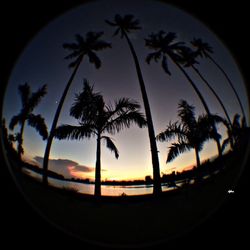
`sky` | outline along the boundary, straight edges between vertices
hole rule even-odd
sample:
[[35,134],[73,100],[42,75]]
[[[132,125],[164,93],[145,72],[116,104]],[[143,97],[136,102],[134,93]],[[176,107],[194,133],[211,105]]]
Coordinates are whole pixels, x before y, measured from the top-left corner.
[[[144,61],[149,51],[144,45],[144,40],[150,33],[162,30],[169,32],[177,32],[178,40],[188,43],[194,38],[201,38],[212,46],[214,50],[213,56],[229,75],[242,101],[246,114],[248,114],[248,101],[244,84],[243,78],[237,65],[229,51],[214,33],[199,21],[187,13],[167,4],[157,1],[138,0],[130,1],[101,0],[88,3],[69,11],[53,20],[50,24],[42,29],[30,42],[18,59],[10,77],[4,100],[3,114],[8,124],[12,116],[20,112],[21,102],[18,92],[18,85],[28,82],[33,92],[46,83],[48,87],[48,93],[33,112],[43,116],[49,129],[60,98],[64,88],[72,72],[68,67],[69,62],[63,58],[68,54],[61,46],[66,42],[74,42],[74,35],[79,33],[83,36],[89,31],[104,31],[103,39],[111,43],[113,48],[97,53],[102,62],[102,67],[98,70],[85,59],[81,65],[74,80],[64,104],[58,124],[77,124],[76,120],[69,115],[69,111],[74,99],[75,93],[82,91],[83,79],[87,79],[94,86],[94,90],[102,93],[106,102],[111,102],[122,97],[126,97],[139,101],[144,112],[139,85],[133,60],[126,41],[117,37],[113,37],[114,30],[104,22],[105,18],[111,21],[116,14],[124,15],[133,14],[140,22],[143,29],[129,35],[138,56],[148,95],[156,134],[164,130],[169,122],[178,120],[177,109],[180,98],[195,106],[197,115],[205,113],[203,106],[184,76],[178,70],[175,65],[169,63],[170,76],[163,71],[160,65],[153,62],[149,65]],[[102,179],[112,180],[131,179],[144,179],[146,175],[152,175],[152,168],[150,150],[147,128],[141,129],[134,126],[112,136],[120,153],[118,161],[102,143]],[[54,139],[51,151],[49,168],[68,177],[94,178],[96,148],[96,139],[72,141]],[[230,88],[221,72],[209,60],[200,60],[198,68],[216,91],[223,101],[232,120],[235,113],[242,114],[233,92]],[[168,143],[157,142],[161,172],[168,173],[175,171],[181,171],[187,167],[195,165],[195,155],[192,150],[177,157],[173,162],[166,164],[168,148],[174,140]],[[24,158],[37,164],[42,165],[45,143],[32,127],[25,126],[24,135]],[[211,112],[215,114],[224,115],[221,107],[205,85],[195,74],[191,69],[186,69],[199,88],[210,107]],[[215,142],[206,142],[200,158],[205,160],[216,155],[217,151]],[[222,125],[218,129],[225,139],[225,130]],[[20,131],[18,125],[14,132]]]

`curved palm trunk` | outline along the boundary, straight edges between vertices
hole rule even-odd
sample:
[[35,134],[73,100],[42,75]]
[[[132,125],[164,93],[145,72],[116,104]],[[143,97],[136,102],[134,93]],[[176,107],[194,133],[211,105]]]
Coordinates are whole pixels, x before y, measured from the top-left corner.
[[[201,93],[195,84],[187,73],[180,64],[176,62],[176,61],[172,59],[172,60],[177,67],[178,67],[188,80],[192,86],[196,93],[200,99],[209,117],[210,115],[211,117],[211,113],[206,102]],[[222,151],[219,139],[218,138],[214,138],[215,141],[217,146],[219,157],[222,157]],[[213,125],[213,130],[216,134],[217,132],[217,130],[215,125],[213,121],[212,127]]]
[[236,97],[241,109],[243,116],[244,119],[246,117],[245,114],[243,106],[238,94],[234,86],[233,85],[233,84],[229,77],[222,67],[209,55],[207,53],[207,56],[219,69],[223,74],[227,80],[231,87]]
[[148,99],[144,82],[143,78],[138,59],[133,46],[131,42],[126,33],[126,32],[123,31],[123,35],[124,35],[127,41],[133,57],[135,64],[141,91],[143,101],[147,120],[148,127],[148,131],[150,142],[151,153],[153,170],[153,183],[154,185],[153,190],[153,194],[155,195],[159,195],[162,191],[161,187],[160,168],[159,164],[158,153],[155,136],[154,128],[151,113],[150,107]]
[[[232,123],[230,119],[229,115],[222,101],[218,95],[208,82],[203,76],[200,72],[196,67],[192,65],[191,68],[192,66],[192,68],[199,76],[211,91],[214,95],[220,104],[223,110],[228,121],[229,125],[230,128],[228,129],[232,129]],[[230,138],[230,145],[232,149],[233,147],[233,141],[231,137]]]
[[217,100],[220,104],[222,108],[229,123],[230,127],[232,127],[232,123],[228,113],[222,101],[218,95],[208,82],[203,76],[200,72],[195,66],[191,66],[194,70],[199,76],[202,80],[207,86],[211,91],[213,93]]
[[96,159],[95,176],[95,186],[94,195],[97,196],[101,196],[101,138],[100,134],[98,134],[97,138],[97,142]]
[[48,137],[45,151],[44,155],[43,164],[43,177],[42,181],[44,185],[48,185],[48,164],[50,151],[52,143],[54,137],[54,133],[57,126],[57,124],[62,107],[67,94],[73,80],[80,65],[82,60],[82,56],[75,67],[75,68],[65,88],[59,103],[53,120],[50,132]]
[[18,150],[18,157],[21,161],[22,157],[22,150],[23,138],[23,134],[25,125],[25,121],[26,120],[22,121],[22,123],[19,136],[18,145],[17,152]]

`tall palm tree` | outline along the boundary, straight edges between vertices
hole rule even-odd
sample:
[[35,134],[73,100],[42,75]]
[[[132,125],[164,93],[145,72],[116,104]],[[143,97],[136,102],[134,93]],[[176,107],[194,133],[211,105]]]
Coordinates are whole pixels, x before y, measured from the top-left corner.
[[178,141],[170,146],[167,159],[167,163],[173,160],[180,154],[190,150],[194,148],[195,154],[197,167],[199,168],[201,166],[199,153],[202,149],[205,142],[213,137],[212,133],[212,119],[207,115],[199,116],[197,120],[195,117],[195,108],[187,103],[185,100],[181,100],[178,106],[178,116],[180,117],[180,121],[173,123],[170,122],[165,131],[164,131],[157,135],[157,140],[162,142],[169,141],[173,139],[177,138]]
[[162,191],[161,187],[160,170],[157,147],[153,122],[151,112],[148,98],[145,85],[140,66],[138,58],[133,45],[129,38],[128,33],[141,29],[139,22],[136,18],[135,20],[133,15],[125,15],[123,18],[119,15],[115,15],[113,22],[106,20],[106,23],[113,27],[117,28],[114,33],[114,35],[120,34],[121,38],[125,38],[127,42],[133,58],[135,65],[142,96],[146,117],[148,124],[148,132],[150,143],[151,155],[153,170],[153,185],[154,183],[153,192],[155,196],[159,195]]
[[[227,120],[227,124],[230,128],[229,129],[231,130],[233,125],[230,118],[226,108],[218,94],[216,92],[206,79],[200,72],[196,66],[194,65],[199,63],[196,60],[197,55],[198,55],[196,51],[193,51],[191,48],[184,46],[183,47],[179,52],[182,58],[184,67],[191,67],[210,90],[213,94],[219,103],[223,110]],[[232,137],[229,137],[230,141],[229,140],[231,147],[233,147],[233,141]],[[223,145],[222,147],[222,152],[223,150]]]
[[108,104],[110,105],[105,104],[102,96],[98,93],[94,93],[93,89],[85,79],[83,90],[80,94],[76,95],[75,101],[71,108],[70,115],[77,119],[78,119],[79,126],[66,125],[62,125],[57,128],[54,136],[59,139],[71,139],[78,140],[86,138],[96,137],[97,139],[96,159],[95,178],[95,196],[101,196],[101,140],[105,140],[107,148],[114,152],[116,158],[119,158],[119,152],[112,139],[106,135],[107,133],[113,135],[125,128],[129,128],[133,122],[141,128],[147,125],[147,123],[142,113],[139,112],[140,106],[138,103],[127,98],[122,98],[114,102],[114,105]]
[[210,84],[206,79],[201,73],[195,65],[199,63],[196,61],[197,53],[190,48],[188,47],[183,47],[181,51],[180,52],[181,55],[183,60],[184,67],[191,67],[210,90],[213,94],[219,103],[222,108],[225,115],[230,126],[232,126],[232,123],[226,108],[223,102],[219,96]]
[[10,122],[9,127],[12,131],[18,123],[20,126],[20,130],[17,136],[16,140],[18,144],[17,148],[18,156],[21,159],[22,154],[24,153],[23,148],[23,134],[25,126],[26,120],[28,124],[29,125],[37,130],[40,135],[42,136],[43,140],[47,139],[48,135],[47,128],[44,119],[40,114],[36,115],[32,113],[35,108],[40,102],[47,92],[47,87],[48,86],[44,85],[35,92],[31,93],[30,88],[30,86],[26,83],[22,85],[18,86],[19,93],[21,97],[22,106],[21,110],[18,115],[13,116]]
[[63,47],[71,52],[65,59],[74,60],[69,64],[69,68],[73,68],[73,71],[70,77],[62,95],[60,100],[53,120],[48,139],[44,155],[43,166],[43,181],[44,185],[48,185],[48,166],[49,156],[54,134],[62,107],[67,94],[80,65],[84,58],[88,58],[90,63],[94,64],[94,65],[98,70],[101,66],[101,61],[98,57],[95,52],[108,48],[111,48],[111,44],[104,41],[100,39],[104,32],[88,32],[84,38],[78,34],[75,36],[76,40],[76,43],[67,43],[63,44]]
[[[182,65],[183,59],[179,52],[182,51],[185,46],[183,42],[175,42],[176,38],[176,34],[172,32],[167,33],[167,35],[164,31],[160,31],[157,33],[153,33],[145,40],[147,48],[154,50],[155,52],[149,54],[146,59],[146,62],[149,63],[154,59],[157,63],[161,58],[162,62],[162,66],[164,70],[167,74],[172,75],[168,68],[168,57],[184,75],[195,91],[203,105],[205,110],[209,116],[213,116],[212,115],[204,98],[194,82],[188,74]],[[220,141],[216,127],[213,124],[214,138],[217,146],[219,157],[223,156],[221,148]]]
[[202,41],[202,39],[196,39],[194,38],[191,42],[192,45],[197,49],[196,53],[201,57],[203,57],[207,58],[217,66],[217,67],[222,73],[226,79],[233,91],[236,97],[241,109],[243,117],[244,118],[246,117],[245,114],[243,106],[239,96],[230,78],[223,68],[222,67],[211,55],[213,52],[213,50],[211,46],[207,43]]

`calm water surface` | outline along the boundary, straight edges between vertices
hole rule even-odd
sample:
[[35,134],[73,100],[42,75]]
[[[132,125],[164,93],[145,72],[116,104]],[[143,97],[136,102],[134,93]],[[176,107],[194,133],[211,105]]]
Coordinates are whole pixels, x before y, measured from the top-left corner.
[[[137,195],[152,194],[153,192],[153,185],[132,185],[128,186],[108,185],[102,185],[101,187],[101,191],[102,195],[107,196],[120,196],[124,194],[130,196]],[[78,191],[78,193],[86,194],[90,194],[93,195],[94,193],[94,184],[90,184],[80,183],[68,181],[60,180],[52,178],[48,178],[49,184],[49,185],[61,188],[72,188]],[[31,176],[41,181],[41,175],[32,171],[26,169],[25,172]],[[162,190],[165,191],[173,190],[174,188],[175,187],[162,186]]]

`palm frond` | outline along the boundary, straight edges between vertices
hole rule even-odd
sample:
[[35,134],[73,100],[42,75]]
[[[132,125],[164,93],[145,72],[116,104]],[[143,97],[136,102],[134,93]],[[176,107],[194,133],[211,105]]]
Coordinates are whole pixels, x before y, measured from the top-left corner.
[[181,143],[172,143],[170,147],[169,146],[168,158],[167,156],[167,161],[166,161],[167,163],[173,161],[176,157],[185,152],[190,150],[191,149],[193,148],[188,144],[183,142]]
[[154,50],[158,50],[161,49],[161,40],[160,42],[159,37],[161,36],[161,32],[162,33],[166,34],[164,33],[166,32],[160,31],[157,33],[152,33],[147,36],[149,37],[144,39],[145,41],[145,46],[149,48]]
[[35,92],[33,93],[32,94],[27,105],[28,105],[28,109],[31,111],[38,105],[42,98],[43,97],[47,94],[47,86],[46,84],[44,85]]
[[79,49],[79,45],[76,43],[64,43],[63,46],[63,48],[71,51],[77,51]]
[[181,63],[184,67],[188,67],[192,66],[199,63],[198,62],[196,59],[197,55],[191,48],[190,48],[186,46],[179,46],[178,50],[178,54],[180,55],[178,62]]
[[133,19],[135,18],[134,15],[128,14],[126,15],[122,18],[119,20],[121,20],[120,23],[121,27],[127,32],[132,32],[130,31],[141,29],[141,27],[139,25],[139,20],[137,19]]
[[230,125],[227,119],[224,118],[220,116],[215,114],[211,114],[210,117],[210,119],[216,123],[220,123],[224,124],[228,129],[230,126]]
[[111,44],[103,40],[100,40],[100,37],[103,36],[103,32],[92,32],[92,31],[86,33],[85,37],[80,36],[82,35],[76,34],[75,37],[77,43],[67,43],[63,44],[63,48],[67,49],[72,51],[72,53],[66,56],[65,59],[71,59],[76,58],[76,60],[75,60],[69,64],[69,68],[75,67],[83,57],[86,53],[89,57],[90,62],[95,64],[96,68],[100,68],[101,64],[101,61],[93,51],[98,51],[103,50],[107,48],[111,48]]
[[99,51],[107,48],[111,48],[111,43],[105,41],[100,39],[103,36],[104,32],[94,32],[90,31],[92,32],[87,32],[85,36],[85,42],[81,44],[81,47],[85,49],[87,51]]
[[130,99],[128,98],[121,98],[117,100],[115,100],[114,108],[113,109],[112,105],[107,106],[107,111],[108,111],[114,114],[118,115],[127,111],[127,110],[132,111],[137,110],[135,109],[140,109],[140,106],[138,102]]
[[99,41],[94,42],[96,43],[90,44],[92,50],[96,51],[100,51],[108,48],[112,48],[112,47],[111,43],[107,42],[103,40],[97,40]]
[[[176,33],[174,32],[168,32],[164,37],[164,42],[169,44],[173,42],[177,37]],[[161,32],[162,35],[164,33]],[[161,39],[161,35],[159,36]]]
[[29,87],[28,83],[24,83],[26,84],[20,85],[19,84],[18,88],[21,98],[23,108],[25,106],[26,106],[29,100],[30,94],[30,85]]
[[127,111],[120,115],[114,119],[110,119],[106,124],[104,128],[104,131],[106,131],[111,134],[115,134],[115,133],[120,131],[124,129],[124,128],[128,128],[133,124],[137,125],[140,128],[147,126],[147,123],[145,118],[144,115],[140,112],[136,110],[134,111]]
[[86,36],[85,40],[86,44],[95,44],[102,35],[103,37],[104,32],[100,31],[102,32],[96,32],[90,31],[86,33],[85,38]]
[[187,133],[181,125],[177,122],[173,123],[169,122],[169,124],[166,129],[166,130],[160,133],[156,136],[156,139],[161,142],[167,142],[173,139],[178,138],[178,141],[182,141],[186,139],[187,135]]
[[105,22],[109,25],[114,27],[118,25],[114,22],[108,21],[110,20],[105,19]]
[[75,60],[68,65],[69,68],[73,68],[76,67],[77,64],[81,61],[83,57],[81,56],[80,56],[75,59],[77,60]]
[[171,72],[169,70],[167,61],[167,57],[165,56],[163,56],[162,63],[162,67],[167,74],[171,76]]
[[[199,115],[199,116],[196,123],[197,123],[197,128],[198,128],[202,131],[206,132],[212,130],[213,125],[220,122],[222,118],[219,121],[219,116],[215,115],[210,115],[204,114],[206,115]],[[214,120],[217,118],[218,118],[218,120]]]
[[42,136],[43,140],[47,139],[48,135],[47,126],[46,126],[44,118],[40,117],[42,116],[40,115],[29,114],[28,117],[27,122],[28,120],[28,124],[37,130],[41,136]]
[[191,43],[197,50],[197,52],[196,53],[202,57],[204,57],[202,56],[208,57],[210,53],[211,55],[213,52],[213,48],[207,43],[202,41],[202,39],[198,39],[194,38],[191,42]]
[[70,115],[77,119],[86,120],[92,119],[97,115],[98,109],[98,105],[97,103],[102,101],[103,102],[101,94],[98,92],[94,92],[93,88],[86,79],[84,79],[83,86],[83,91],[80,93],[75,95],[75,100],[70,110]]
[[151,33],[145,40],[145,45],[149,48],[155,50],[159,50],[159,49],[165,52],[167,52],[170,45],[171,46],[174,42],[174,41],[176,38],[176,33],[172,32],[168,32],[167,35],[164,31],[160,30],[159,32],[155,33]]
[[228,146],[230,142],[230,138],[227,138],[223,141],[221,149],[222,151],[223,152],[227,146]]
[[91,138],[91,136],[95,136],[95,127],[91,124],[82,124],[79,126],[74,126],[66,124],[67,125],[62,125],[56,128],[55,133],[55,137],[60,140],[64,139],[79,140],[86,138]]
[[135,20],[133,15],[129,14],[122,17],[121,15],[117,14],[116,14],[114,18],[114,21],[110,22],[112,21],[105,20],[105,22],[111,26],[116,27],[118,27],[115,32],[114,35],[117,35],[121,30],[121,39],[123,36],[123,32],[129,33],[132,31],[138,30],[142,28],[140,27],[139,23],[139,20],[136,19]]
[[217,132],[219,131],[217,131],[213,129],[212,129],[209,134],[209,138],[211,138],[215,140],[216,141],[220,141],[220,140],[222,137],[220,133]]
[[188,128],[192,128],[196,126],[195,114],[195,110],[194,106],[188,104],[185,100],[181,100],[178,105],[178,115],[181,119],[182,123]]
[[20,115],[17,115],[13,116],[10,122],[9,126],[10,130],[13,130],[16,125],[21,122],[21,116]]
[[156,51],[158,52],[154,52],[147,55],[146,60],[147,63],[150,64],[151,60],[155,60],[153,61],[158,62],[160,59],[162,55],[161,51]]
[[77,51],[74,51],[68,55],[63,58],[67,60],[68,59],[72,59],[78,57],[80,54],[81,56],[81,51],[79,50],[75,50]]
[[112,36],[114,36],[112,37],[119,35],[117,34],[121,33],[121,37],[122,39],[123,35],[120,28],[117,28],[113,34]]
[[97,69],[99,69],[101,66],[101,60],[99,58],[94,52],[90,51],[88,52],[89,62],[94,64]]
[[113,151],[117,160],[119,157],[119,152],[117,148],[111,138],[107,136],[102,136],[101,139],[104,139],[106,142],[106,146],[112,153]]

